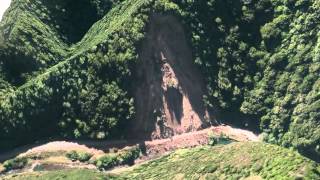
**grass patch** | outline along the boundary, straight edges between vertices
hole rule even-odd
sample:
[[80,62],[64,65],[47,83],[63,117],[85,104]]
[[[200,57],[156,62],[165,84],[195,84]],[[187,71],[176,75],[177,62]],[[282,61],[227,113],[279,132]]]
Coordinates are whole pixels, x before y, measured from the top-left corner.
[[46,180],[82,180],[80,179],[87,180],[98,180],[113,179],[112,176],[101,173],[96,171],[83,169],[75,169],[73,170],[66,170],[58,171],[33,173],[29,173],[21,174],[13,176],[7,176],[3,178],[6,180],[23,180],[39,180],[37,179]]
[[129,179],[176,179],[178,175],[184,179],[235,179],[255,177],[260,177],[264,179],[293,179],[298,178],[315,179],[319,179],[320,177],[319,165],[305,158],[296,152],[277,146],[261,143],[253,143],[235,143],[224,145],[208,146],[190,149],[179,150],[169,155],[139,166],[132,171],[125,172],[121,177]]

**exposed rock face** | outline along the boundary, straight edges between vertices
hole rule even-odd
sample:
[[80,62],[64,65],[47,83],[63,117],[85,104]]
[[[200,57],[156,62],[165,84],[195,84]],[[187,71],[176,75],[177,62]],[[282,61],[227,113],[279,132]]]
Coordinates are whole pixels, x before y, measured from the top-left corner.
[[167,15],[153,15],[150,22],[146,38],[142,45],[140,53],[140,63],[137,68],[137,78],[139,82],[136,84],[135,97],[137,116],[136,120],[133,125],[134,135],[146,137],[150,137],[153,139],[169,137],[174,135],[192,131],[208,126],[209,115],[204,105],[202,100],[204,93],[204,83],[201,74],[197,68],[193,63],[191,50],[187,43],[182,25],[177,18]]

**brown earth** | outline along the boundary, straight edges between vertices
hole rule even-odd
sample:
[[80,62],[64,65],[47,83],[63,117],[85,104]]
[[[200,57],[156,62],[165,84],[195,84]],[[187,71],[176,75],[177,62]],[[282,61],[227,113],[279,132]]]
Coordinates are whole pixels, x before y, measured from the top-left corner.
[[[174,136],[170,138],[154,140],[150,141],[140,141],[136,140],[132,141],[86,141],[77,142],[57,141],[51,142],[44,144],[31,148],[26,151],[25,148],[16,149],[16,156],[26,156],[35,154],[39,154],[47,152],[57,152],[61,151],[68,152],[73,150],[91,153],[95,156],[100,156],[114,148],[119,149],[139,144],[141,147],[145,148],[145,155],[151,157],[163,154],[177,149],[197,146],[207,144],[209,135],[219,136],[222,134],[228,136],[230,139],[241,142],[250,141],[257,141],[259,140],[258,136],[251,132],[245,130],[233,128],[229,126],[217,126],[206,129]],[[5,154],[1,154],[0,157],[3,159],[9,159],[10,157],[5,157]]]
[[160,155],[174,150],[183,148],[196,147],[196,146],[208,144],[209,137],[210,135],[219,136],[222,134],[228,136],[230,139],[241,142],[252,141],[259,141],[258,136],[249,131],[233,128],[229,126],[217,126],[197,131],[174,136],[171,138],[157,140],[149,141],[145,141],[146,153],[148,156],[152,156],[160,154]]
[[137,82],[135,82],[135,104],[137,113],[136,120],[132,125],[132,133],[135,138],[146,138],[157,139],[170,137],[177,134],[194,131],[208,127],[210,118],[202,100],[204,93],[204,83],[201,74],[194,63],[193,64],[191,49],[188,45],[182,24],[174,16],[166,15],[153,15],[150,20],[146,37],[142,45],[140,52],[140,61],[137,67],[136,76]]
[[19,155],[20,156],[25,156],[33,154],[39,154],[45,152],[50,152],[67,151],[65,152],[72,151],[78,151],[85,152],[97,155],[103,154],[105,153],[101,150],[96,149],[94,148],[90,148],[85,145],[82,145],[74,142],[60,141],[53,141],[55,142],[50,142],[46,144],[30,149],[27,151]]
[[[98,158],[108,152],[118,149],[128,148],[128,146],[135,146],[139,145],[144,150],[144,155],[137,159],[135,163],[139,164],[155,158],[160,157],[177,149],[194,147],[196,146],[208,144],[209,137],[210,135],[217,136],[224,135],[235,141],[257,141],[259,140],[258,136],[249,131],[233,128],[229,126],[217,126],[206,129],[174,136],[170,138],[147,141],[139,141],[135,140],[129,141],[84,141],[78,142],[56,141],[36,146],[27,150],[24,150],[29,146],[15,149],[15,154],[10,153],[8,154],[0,154],[0,159],[5,160],[18,156],[21,157],[40,156],[47,153],[52,153],[52,157],[41,160],[35,159],[25,168],[16,172],[32,172],[37,166],[41,166],[42,169],[49,170],[54,170],[76,168],[96,169],[96,167],[91,164],[75,162],[68,160],[63,153],[72,151],[72,150],[91,153],[94,158]],[[61,152],[60,155],[54,152]]]

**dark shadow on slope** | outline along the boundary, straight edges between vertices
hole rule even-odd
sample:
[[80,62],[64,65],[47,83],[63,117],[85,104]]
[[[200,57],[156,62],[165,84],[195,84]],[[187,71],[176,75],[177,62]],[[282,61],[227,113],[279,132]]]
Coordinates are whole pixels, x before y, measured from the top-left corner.
[[173,18],[169,16],[159,19],[158,26],[160,26],[162,30],[158,32],[159,34],[158,44],[161,51],[166,57],[166,61],[172,68],[175,73],[175,75],[179,82],[182,90],[190,101],[192,107],[201,117],[205,117],[205,108],[202,99],[203,94],[204,96],[204,79],[202,76],[202,74],[197,67],[193,62],[191,50],[188,44],[184,30],[182,25],[177,18]]
[[180,121],[183,115],[183,109],[182,103],[183,97],[179,90],[173,87],[170,87],[165,93],[166,98],[168,101],[168,106],[170,111],[171,117],[172,119],[176,119],[179,123],[179,124],[181,123]]
[[54,0],[50,1],[46,0],[40,0],[36,3],[34,3],[35,7],[41,13],[39,16],[38,12],[35,13],[37,17],[41,19],[44,23],[48,25],[57,32],[64,41],[69,44],[73,44],[79,42],[95,22],[99,20],[109,12],[113,6],[120,3],[122,1],[90,0]]
[[250,116],[242,113],[237,110],[233,110],[235,109],[231,110],[219,110],[217,114],[216,114],[218,121],[218,123],[221,123],[229,125],[236,128],[239,128],[251,131],[256,134],[260,134],[261,133],[260,124],[260,118],[258,117]]
[[13,56],[13,53],[0,55],[0,64],[2,64],[3,68],[2,70],[5,76],[6,80],[15,86],[19,86],[23,84],[27,81],[28,76],[26,75],[30,72],[37,71],[38,67],[35,63],[32,58],[17,52]]
[[50,19],[43,19],[44,22],[49,25],[56,30],[67,43],[72,44],[77,42],[81,40],[83,36],[84,36],[91,26],[101,18],[98,13],[98,10],[94,3],[90,0],[76,0],[78,1],[70,0],[64,0],[46,1],[42,0],[44,5],[49,9],[49,13]]
[[307,149],[306,148],[298,149],[299,153],[300,153],[304,156],[312,160],[318,162],[316,163],[320,163],[320,158],[319,154],[318,154],[314,151],[313,150],[313,149],[317,148],[316,147]]

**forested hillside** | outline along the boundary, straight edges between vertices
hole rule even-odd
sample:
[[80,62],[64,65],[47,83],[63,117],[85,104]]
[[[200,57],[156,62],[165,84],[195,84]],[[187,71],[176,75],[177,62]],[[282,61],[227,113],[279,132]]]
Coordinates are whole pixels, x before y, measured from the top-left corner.
[[75,1],[69,0],[48,1],[42,0],[13,0],[0,25],[0,148],[5,148],[47,137],[86,138],[94,139],[125,138],[136,120],[136,100],[133,93],[137,80],[135,70],[141,59],[141,44],[147,36],[147,30],[154,14],[170,15],[178,19],[183,25],[189,45],[192,49],[193,65],[201,71],[204,78],[206,92],[203,101],[207,109],[213,114],[212,123],[217,120],[239,125],[263,132],[266,141],[288,147],[292,147],[315,160],[320,160],[320,37],[318,33],[320,26],[320,2],[316,0],[212,0],[202,1],[180,0],[125,0],[121,1],[87,0]]

